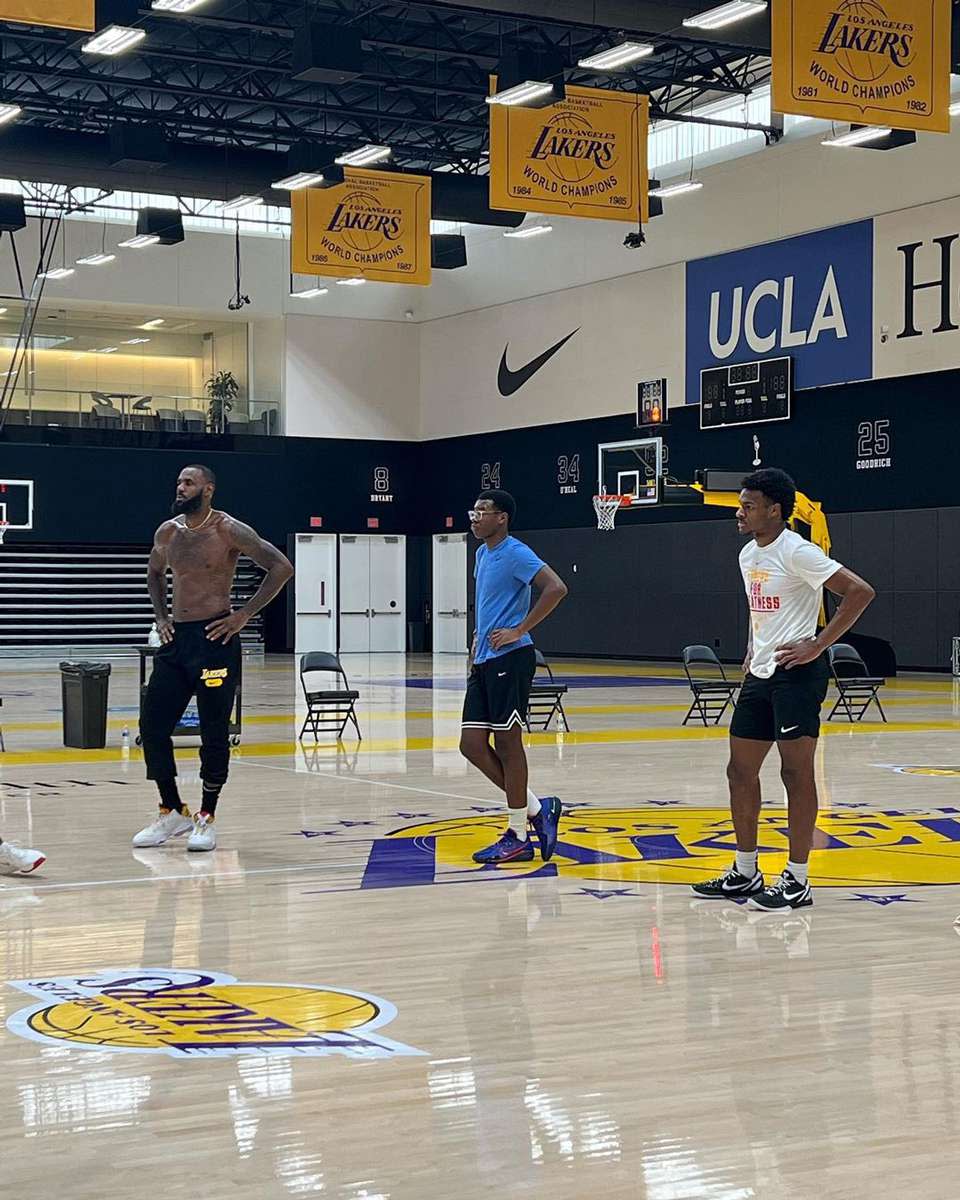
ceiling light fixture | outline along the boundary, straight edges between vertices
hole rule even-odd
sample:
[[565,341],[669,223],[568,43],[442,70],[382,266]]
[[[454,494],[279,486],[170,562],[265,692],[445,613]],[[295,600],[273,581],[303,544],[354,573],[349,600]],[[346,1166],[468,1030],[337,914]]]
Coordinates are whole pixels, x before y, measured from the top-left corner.
[[57,280],[63,279],[68,277],[75,273],[73,268],[68,268],[63,266],[59,268],[54,268],[40,273],[37,277],[42,279]]
[[553,93],[554,87],[553,83],[528,80],[486,97],[486,103],[491,105],[518,106],[528,104],[535,100],[541,99]]
[[221,206],[222,213],[227,213],[236,212],[255,204],[260,203],[262,199],[260,195],[241,195],[231,200],[224,202]]
[[149,343],[151,339],[147,338],[135,338],[129,339],[123,342],[124,345],[136,345]]
[[19,105],[6,103],[0,104],[0,124],[8,123],[21,115],[22,109]]
[[720,5],[683,20],[683,26],[709,31],[718,29],[765,12],[768,6],[767,0],[731,0],[731,2]]
[[336,164],[343,166],[362,167],[368,166],[390,157],[393,152],[389,146],[366,144],[359,149],[340,156],[335,159]]
[[543,235],[552,232],[552,225],[547,225],[539,224],[513,230],[505,231],[503,235],[506,238],[511,238],[524,239]]
[[112,254],[100,253],[96,253],[77,259],[77,265],[94,266],[100,266],[105,265],[110,262],[115,261],[116,256]]
[[662,186],[651,190],[648,195],[663,199],[691,193],[702,189],[704,185],[700,180],[689,179],[675,184]]
[[606,50],[578,60],[578,66],[584,69],[600,71],[613,71],[621,69],[654,53],[654,46],[647,44],[627,41]]
[[152,330],[157,328],[165,323],[165,319],[161,318],[156,318],[142,324],[139,328],[146,330]]
[[272,185],[275,189],[293,191],[309,187],[323,180],[323,174],[316,172],[299,172],[275,181]]
[[208,2],[205,0],[152,0],[152,9],[156,11],[165,11],[175,13],[188,13]]
[[822,145],[834,148],[843,148],[854,147],[885,138],[891,134],[892,130],[888,127],[881,127],[864,126],[852,128],[846,133],[822,140]]
[[304,299],[308,299],[327,294],[329,289],[324,287],[312,286],[297,290],[291,289],[290,294],[291,298]]
[[353,278],[345,278],[337,281],[339,286],[359,286],[365,284],[367,281],[363,278],[351,277]]
[[140,234],[119,242],[119,246],[125,248],[143,248],[157,244],[160,240],[159,235],[153,234]]
[[145,30],[117,25],[110,25],[82,44],[82,50],[87,53],[112,56],[125,52],[141,41],[147,36]]
[[118,351],[118,347],[114,346],[108,346],[93,352],[97,353],[108,354],[114,353]]

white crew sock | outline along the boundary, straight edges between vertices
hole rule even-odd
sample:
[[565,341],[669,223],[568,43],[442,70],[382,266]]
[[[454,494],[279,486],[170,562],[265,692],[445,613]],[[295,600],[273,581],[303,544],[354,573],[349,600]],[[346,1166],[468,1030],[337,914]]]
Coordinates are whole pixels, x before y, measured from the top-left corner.
[[533,789],[527,788],[527,805],[526,809],[528,818],[532,818],[538,815],[541,808],[541,804],[540,800],[532,790]]
[[748,879],[753,879],[757,872],[758,858],[758,851],[748,852],[737,850],[735,857],[735,863],[737,872]]
[[508,808],[509,828],[513,830],[521,840],[527,840],[528,833],[527,828],[527,812],[525,808]]
[[786,865],[786,870],[796,879],[798,883],[806,884],[808,880],[808,863],[796,863],[788,861]]

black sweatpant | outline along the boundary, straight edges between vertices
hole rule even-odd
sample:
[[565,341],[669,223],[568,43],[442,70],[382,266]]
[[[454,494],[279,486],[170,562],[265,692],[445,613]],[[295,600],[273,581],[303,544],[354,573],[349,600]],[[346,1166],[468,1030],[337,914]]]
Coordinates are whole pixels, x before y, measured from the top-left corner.
[[240,635],[234,635],[226,645],[208,640],[205,630],[213,617],[203,621],[174,623],[174,640],[158,650],[141,706],[140,734],[148,779],[160,782],[176,779],[177,771],[171,736],[195,693],[200,725],[201,747],[201,779],[219,788],[226,782],[229,766],[229,725],[240,671],[241,645]]

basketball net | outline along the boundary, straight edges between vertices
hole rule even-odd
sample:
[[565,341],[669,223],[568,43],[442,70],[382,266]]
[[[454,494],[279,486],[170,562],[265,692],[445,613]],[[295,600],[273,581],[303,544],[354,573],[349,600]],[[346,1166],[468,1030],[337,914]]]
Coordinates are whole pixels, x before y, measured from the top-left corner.
[[616,514],[618,510],[630,497],[620,495],[597,495],[592,498],[598,522],[598,530],[606,532],[614,531]]

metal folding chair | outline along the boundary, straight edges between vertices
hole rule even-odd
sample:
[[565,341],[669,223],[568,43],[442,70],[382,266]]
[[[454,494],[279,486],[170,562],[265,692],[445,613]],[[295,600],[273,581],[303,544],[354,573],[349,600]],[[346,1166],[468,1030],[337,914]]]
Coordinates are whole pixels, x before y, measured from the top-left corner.
[[[298,736],[301,741],[308,726],[317,742],[320,732],[336,731],[337,740],[341,739],[348,722],[352,722],[359,741],[362,736],[355,712],[355,704],[360,695],[358,691],[350,689],[346,674],[337,656],[328,652],[310,652],[303,656],[300,666],[300,679],[307,707],[307,715]],[[343,687],[323,690],[314,690],[308,685],[306,677],[314,673],[331,673],[343,681]]]
[[838,692],[837,698],[827,718],[828,722],[832,720],[839,709],[843,708],[843,714],[852,723],[861,721],[871,704],[876,704],[882,721],[887,722],[878,694],[879,688],[885,684],[885,678],[868,676],[866,664],[858,652],[850,644],[837,643],[828,648],[828,659],[832,676]]
[[536,650],[536,669],[546,671],[547,681],[537,683],[536,675],[531,689],[525,721],[526,727],[529,732],[532,726],[546,730],[554,716],[557,716],[558,727],[562,725],[563,731],[569,731],[569,726],[562,703],[562,698],[568,691],[567,685],[556,683],[552,670],[541,652]]
[[[734,708],[739,684],[728,679],[722,664],[713,650],[705,645],[691,645],[682,650],[682,661],[693,697],[690,707],[682,723],[684,726],[695,717],[701,720],[705,727],[710,723],[717,725],[729,706]],[[696,674],[691,668],[702,668]]]

